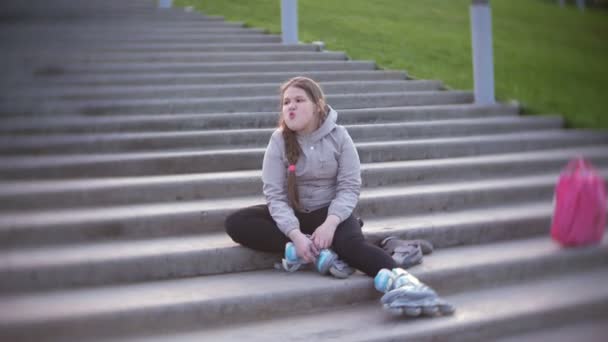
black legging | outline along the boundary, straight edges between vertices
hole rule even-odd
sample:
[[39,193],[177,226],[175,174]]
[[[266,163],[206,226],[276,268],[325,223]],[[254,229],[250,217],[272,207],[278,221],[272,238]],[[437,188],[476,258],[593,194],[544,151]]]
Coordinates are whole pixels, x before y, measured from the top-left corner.
[[[286,243],[290,241],[278,228],[269,211],[267,205],[258,205],[242,209],[228,216],[225,222],[226,232],[235,242],[255,250],[278,253],[283,253]],[[337,253],[339,257],[351,266],[362,271],[369,276],[375,277],[379,270],[383,268],[391,269],[397,267],[394,260],[380,248],[366,241],[364,237],[358,220],[352,215],[337,227],[331,248]],[[295,212],[300,224],[300,230],[305,234],[311,234],[326,220],[328,207],[325,207],[309,213]]]

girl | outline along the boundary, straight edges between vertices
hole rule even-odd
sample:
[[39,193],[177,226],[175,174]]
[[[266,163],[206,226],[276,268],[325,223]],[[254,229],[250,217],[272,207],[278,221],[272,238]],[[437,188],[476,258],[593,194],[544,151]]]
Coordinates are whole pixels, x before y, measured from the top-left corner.
[[338,114],[326,102],[320,86],[310,78],[296,77],[289,80],[281,86],[281,111],[278,128],[272,135],[264,156],[262,172],[263,191],[268,203],[239,210],[226,219],[225,226],[227,233],[236,243],[260,251],[282,253],[287,245],[286,258],[290,254],[289,249],[294,247],[297,261],[303,263],[316,262],[318,269],[325,273],[329,268],[336,277],[345,277],[351,273],[347,264],[375,278],[376,289],[386,293],[382,298],[385,308],[395,312],[413,316],[422,314],[449,313],[454,309],[438,297],[433,290],[423,284],[396,264],[392,257],[379,247],[365,241],[359,221],[352,213],[358,202],[361,184],[359,157],[353,141],[344,127],[336,124]]

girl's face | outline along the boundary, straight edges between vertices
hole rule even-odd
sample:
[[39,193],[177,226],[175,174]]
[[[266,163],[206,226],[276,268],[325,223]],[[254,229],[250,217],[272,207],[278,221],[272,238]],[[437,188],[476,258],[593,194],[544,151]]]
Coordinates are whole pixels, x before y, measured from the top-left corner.
[[318,115],[315,114],[315,105],[307,95],[303,89],[292,86],[285,90],[283,96],[282,111],[283,119],[286,125],[293,131],[306,134],[311,133],[317,129],[318,123]]

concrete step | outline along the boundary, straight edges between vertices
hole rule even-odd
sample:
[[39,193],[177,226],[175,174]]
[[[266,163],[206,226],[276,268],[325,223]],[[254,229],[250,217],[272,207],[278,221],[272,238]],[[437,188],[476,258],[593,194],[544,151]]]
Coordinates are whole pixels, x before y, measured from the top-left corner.
[[[243,84],[274,83],[278,85],[291,77],[300,76],[305,76],[313,78],[318,82],[341,81],[401,80],[407,79],[406,73],[399,71],[371,70],[303,71],[294,71],[290,70],[277,72],[241,72],[227,73],[209,72],[175,73],[129,74],[125,75],[117,74],[100,74],[86,75],[58,74],[54,77],[45,77],[39,76],[32,81],[20,80],[21,84],[43,84],[49,87],[66,86],[108,86],[129,85],[133,86],[150,85],[180,85],[193,84],[197,85],[222,84]],[[56,71],[62,72],[61,68]]]
[[[552,277],[523,284],[501,284],[496,288],[466,292],[449,296],[446,298],[459,308],[454,316],[441,318],[411,320],[391,316],[381,311],[377,301],[345,306],[325,311],[296,315],[288,315],[270,320],[264,318],[248,323],[227,324],[223,326],[186,331],[164,332],[162,338],[152,332],[132,332],[139,337],[126,340],[124,334],[118,338],[122,341],[163,341],[168,339],[179,342],[207,340],[236,341],[267,341],[277,337],[288,339],[297,339],[321,341],[461,341],[501,341],[500,337],[551,327],[561,327],[578,322],[605,320],[608,315],[605,289],[597,285],[606,280],[606,272],[598,268],[588,272],[580,272]],[[603,341],[604,336],[596,337],[591,340],[547,339],[542,341]],[[589,336],[588,332],[575,335]],[[564,297],[563,293],[574,293]],[[105,339],[105,341],[116,341],[116,339]],[[596,327],[596,331],[606,331]]]
[[[0,155],[40,154],[101,153],[181,149],[209,149],[266,146],[275,127],[259,129],[235,129],[207,130],[184,132],[120,133],[63,135],[0,136]],[[478,119],[464,119],[415,122],[345,125],[353,140],[359,142],[393,139],[412,139],[448,137],[558,129],[563,126],[563,118],[545,116],[543,117],[501,117]]]
[[[170,14],[164,13],[160,11],[147,13],[127,13],[112,11],[103,11],[96,13],[87,13],[86,21],[100,24],[104,22],[109,25],[113,23],[127,23],[132,24],[136,23],[140,24],[173,23],[178,24],[191,23],[208,22],[223,23],[225,19],[219,16],[215,17],[209,16],[192,15],[187,13]],[[83,22],[86,19],[82,18]]]
[[[0,108],[0,114],[11,115],[43,115],[66,114],[102,115],[131,114],[151,114],[216,113],[220,112],[229,113],[239,112],[246,108],[254,112],[269,112],[278,109],[280,100],[277,94],[273,96],[201,98],[163,99],[131,99],[66,101],[42,100],[36,103],[10,103]],[[360,108],[395,107],[410,106],[456,104],[472,103],[474,99],[472,93],[467,91],[449,91],[422,91],[404,92],[370,93],[329,94],[326,98],[336,110]]]
[[[285,273],[277,271],[252,272],[202,277],[87,289],[4,296],[0,314],[3,339],[12,340],[35,339],[41,336],[48,338],[75,339],[110,333],[117,337],[126,334],[140,334],[143,330],[148,334],[193,328],[211,332],[213,328],[269,319],[276,320],[301,314],[318,322],[325,322],[324,315],[353,304],[375,304],[375,316],[368,313],[368,323],[374,316],[377,324],[392,321],[381,309],[376,301],[379,295],[372,287],[372,279],[358,274],[344,280],[322,277],[313,272]],[[569,298],[570,306],[582,305],[592,303],[605,314],[608,301],[608,290],[602,285],[608,278],[608,272],[603,267],[608,261],[608,244],[605,240],[600,246],[563,251],[546,237],[522,241],[440,250],[427,258],[423,264],[411,269],[412,273],[457,305],[456,316],[431,321],[440,322],[451,319],[462,320],[460,309],[466,313],[467,303],[478,303],[485,298],[493,303],[489,312],[496,312],[502,294],[511,293],[508,308],[520,308],[544,307],[538,302],[556,304],[563,298]],[[514,293],[525,294],[524,298],[537,298],[533,305],[528,305],[529,300],[517,297]],[[548,276],[560,277],[548,284],[540,278]],[[571,269],[579,270],[575,276],[564,274]],[[516,291],[509,286],[518,288],[525,280],[527,287]],[[536,289],[534,280],[543,285]],[[487,289],[496,286],[503,291]],[[574,294],[565,297],[564,292]],[[357,313],[365,312],[358,307]],[[548,291],[547,286],[552,286],[552,291]],[[209,340],[223,340],[213,337]]]
[[99,63],[95,66],[79,64],[72,64],[65,66],[51,66],[55,69],[52,75],[45,74],[46,70],[42,68],[34,71],[37,76],[42,77],[58,77],[64,74],[76,74],[92,76],[97,75],[128,74],[135,76],[139,74],[188,73],[194,72],[199,73],[239,73],[262,72],[288,72],[337,71],[375,70],[376,66],[374,62],[368,61],[314,61],[310,62],[300,61],[296,62],[288,61],[278,62],[245,62],[223,63],[197,63],[193,62],[189,63],[140,63],[135,65],[120,63]]
[[22,18],[27,20],[26,22],[33,22],[40,23],[61,21],[61,19],[67,19],[71,22],[75,21],[94,20],[113,20],[118,19],[122,20],[133,19],[156,19],[175,20],[184,19],[213,20],[219,19],[219,17],[206,16],[196,12],[190,11],[171,9],[159,9],[154,6],[142,7],[134,7],[120,8],[116,6],[93,6],[85,7],[61,4],[60,3],[65,1],[56,0],[44,2],[52,4],[40,6],[34,1],[30,3],[24,4],[19,8],[11,4],[3,6],[3,10],[6,16]]
[[66,6],[56,7],[57,0],[55,0],[53,5],[43,9],[49,12],[62,15],[68,14],[77,17],[75,19],[96,21],[97,20],[111,21],[115,20],[127,23],[131,20],[152,21],[160,20],[165,22],[170,21],[192,20],[201,21],[223,21],[226,19],[222,16],[208,15],[192,11],[186,11],[180,8],[160,9],[155,6],[144,9],[134,8],[130,9],[119,6],[106,7],[97,5],[86,7],[82,7],[72,6],[71,2],[66,8]]
[[[156,10],[144,12],[130,12],[110,10],[96,10],[81,12],[77,10],[69,11],[62,13],[52,12],[42,13],[42,15],[29,17],[30,21],[46,24],[50,23],[54,24],[58,22],[68,21],[72,24],[95,25],[148,25],[152,24],[175,25],[210,24],[221,25],[226,25],[225,18],[221,16],[204,16],[197,13],[172,13],[162,10]],[[241,22],[239,26],[243,26]]]
[[[92,117],[76,115],[58,115],[36,117],[35,121],[30,116],[0,118],[0,134],[49,134],[64,133],[139,132],[188,131],[204,129],[216,129],[261,128],[276,127],[278,118],[277,111],[272,112],[199,114],[141,115],[119,115]],[[483,105],[466,104],[456,105],[349,109],[340,110],[339,117],[339,124],[391,123],[397,121],[411,122],[416,121],[452,120],[461,119],[503,117],[517,116],[520,107],[514,103],[509,104]]]
[[[227,216],[240,208],[266,203],[262,194],[250,196],[199,200],[106,206],[94,206],[83,208],[57,208],[38,210],[3,211],[0,216],[0,243],[12,248],[22,244],[64,243],[71,241],[141,238],[142,237],[196,234],[221,231]],[[487,178],[480,180],[403,187],[387,186],[368,188],[362,191],[356,214],[369,219],[436,213],[447,213],[491,207],[533,202],[551,203],[558,176],[557,170],[546,175],[502,178]],[[607,169],[603,168],[598,171],[605,177]]]
[[[264,148],[241,149],[140,152],[125,153],[0,157],[0,177],[7,179],[44,179],[136,176],[246,170],[260,169],[263,158]],[[588,131],[547,131],[441,138],[435,139],[403,140],[356,143],[361,163],[369,163],[404,160],[418,160],[533,151],[608,144],[608,135],[604,133],[595,133]]]
[[118,35],[128,35],[134,37],[166,36],[173,35],[186,36],[212,34],[223,34],[227,33],[236,34],[265,34],[268,30],[257,28],[248,28],[241,26],[221,26],[215,25],[211,26],[207,25],[183,27],[162,25],[163,26],[149,25],[141,26],[117,25],[113,26],[105,25],[73,25],[66,24],[62,25],[17,25],[6,27],[0,35],[3,38],[16,35],[31,36],[36,35],[40,35],[52,37],[59,37],[63,39],[86,37],[92,39],[99,37],[112,37]]
[[[291,77],[301,75],[312,75],[325,72],[324,80],[340,81],[352,79],[353,73],[359,78],[368,79],[405,79],[405,73],[392,71],[386,72],[376,71],[374,62],[356,61],[323,61],[321,62],[273,62],[233,63],[169,63],[132,66],[131,71],[119,68],[120,64],[113,68],[102,70],[98,68],[92,72],[89,67],[83,66],[77,70],[56,65],[42,65],[38,67],[21,70],[20,77],[9,78],[7,87],[11,88],[15,84],[38,84],[50,87],[66,84],[78,85],[83,84],[105,84],[110,85],[129,84],[134,85],[163,83],[167,84],[238,83],[272,82],[281,83]],[[166,78],[172,79],[165,83]]]
[[[270,269],[282,256],[277,254],[257,252],[236,244],[223,232],[157,238],[141,237],[146,240],[97,240],[48,245],[23,246],[4,249],[0,254],[0,274],[3,278],[0,292],[9,293],[70,287],[92,286],[105,284],[155,280],[172,278]],[[367,220],[363,230],[368,241],[377,244],[382,238],[393,235],[408,239],[426,239],[432,242],[436,249],[453,248],[460,246],[484,245],[505,241],[514,244],[521,240],[539,237],[548,238],[551,224],[552,205],[535,202],[522,202],[514,205],[468,210],[438,215],[401,216]]]
[[[261,171],[246,171],[137,177],[34,181],[10,181],[0,182],[0,210],[26,210],[56,208],[70,208],[98,206],[125,205],[139,203],[175,202],[224,198],[243,196],[254,196],[262,190]],[[409,186],[491,178],[540,175],[561,170],[573,156],[583,156],[598,168],[608,168],[608,147],[584,147],[546,151],[443,159],[362,164],[361,172],[364,191],[369,188],[384,186]]]
[[[214,28],[208,29],[204,28],[199,30],[201,32],[186,32],[182,33],[166,32],[159,31],[155,32],[132,32],[125,30],[114,33],[95,33],[60,31],[54,30],[24,33],[22,32],[11,34],[6,32],[0,35],[0,36],[6,43],[16,45],[31,40],[32,42],[36,39],[36,35],[43,39],[47,39],[51,42],[61,42],[74,44],[75,47],[84,46],[89,41],[93,47],[99,43],[110,43],[119,42],[126,44],[133,42],[159,42],[176,41],[185,42],[189,41],[192,43],[196,42],[201,43],[200,39],[210,39],[214,41],[219,37],[226,37],[230,40],[236,37],[249,38],[278,37],[275,35],[267,34],[257,30],[249,30],[242,28]],[[45,55],[36,56],[43,60]],[[11,39],[17,39],[17,42],[11,42]],[[65,56],[70,58],[70,55]]]
[[[101,44],[116,43],[157,43],[188,43],[192,44],[219,43],[279,43],[282,41],[280,35],[262,34],[252,34],[230,33],[223,34],[217,33],[218,34],[195,35],[184,36],[178,35],[152,36],[142,38],[127,36],[118,36],[107,37],[97,36],[92,44],[101,43]],[[84,37],[80,38],[72,37],[63,41],[78,44],[92,39]]]
[[107,63],[120,63],[125,66],[133,64],[138,65],[144,64],[148,66],[156,63],[160,64],[173,63],[177,64],[182,63],[214,63],[251,62],[292,61],[305,61],[309,62],[320,61],[339,61],[346,60],[347,56],[342,52],[297,52],[227,52],[181,53],[173,52],[165,54],[152,54],[148,53],[138,54],[128,53],[130,54],[103,54],[87,56],[74,55],[62,58],[60,57],[54,58],[48,57],[32,61],[32,64],[40,64],[39,60],[43,60],[45,64],[54,63],[86,65],[94,66],[93,69],[100,65]]
[[[197,252],[209,263],[198,271],[208,273],[221,273],[265,268],[273,266],[264,255],[245,248],[232,249],[235,245],[222,229],[202,233],[197,227],[179,226],[138,227],[127,223],[128,229],[112,233],[108,226],[102,228],[103,222],[93,222],[84,229],[66,221],[63,225],[56,224],[55,220],[44,227],[42,222],[37,227],[21,225],[9,234],[4,234],[3,248],[7,253],[32,248],[54,248],[76,243],[115,246],[139,240],[138,245],[149,246],[159,251],[169,248],[164,241],[173,241],[178,248],[172,251],[180,253],[180,248],[199,240]],[[495,207],[462,210],[455,212],[422,214],[376,218],[365,217],[364,234],[370,242],[377,243],[387,236],[394,235],[409,239],[426,239],[433,242],[435,248],[440,248],[470,244],[486,243],[492,241],[515,239],[537,235],[546,234],[550,226],[553,207],[549,200],[540,202],[523,202]],[[212,260],[221,260],[218,264]]]
[[[133,37],[129,35],[109,37],[105,37],[99,36],[94,39],[83,37],[71,37],[67,38],[57,37],[50,38],[50,41],[45,43],[45,45],[57,45],[66,44],[80,46],[89,41],[92,47],[113,44],[148,43],[160,44],[165,43],[171,44],[176,43],[200,44],[213,43],[280,43],[282,38],[278,35],[262,34],[251,34],[229,33],[224,34],[218,33],[219,34],[196,35],[184,36],[178,35],[150,36],[143,38]],[[18,46],[35,44],[38,40],[36,36],[32,35],[31,37],[25,36],[14,37],[14,41],[6,41],[4,44],[11,46]]]
[[[44,20],[44,18],[36,18],[40,20],[28,20],[11,22],[10,28],[26,30],[31,29],[37,29],[42,30],[49,29],[68,29],[79,30],[106,29],[144,29],[148,27],[191,28],[219,26],[220,27],[243,27],[248,26],[242,21],[227,21],[220,16],[207,16],[199,14],[194,16],[194,21],[189,18],[183,21],[177,20],[162,20],[162,17],[148,21],[138,19],[134,17],[129,20],[123,20],[120,18],[113,18],[109,17],[103,18],[79,18],[75,17],[70,20]],[[155,10],[153,12],[158,12],[162,15],[167,13]]]
[[519,332],[514,332],[512,336],[496,339],[495,342],[542,342],[546,341],[561,342],[581,341],[590,342],[603,342],[608,334],[608,320],[604,317],[599,318],[587,317],[580,322],[570,323],[562,323],[555,326],[543,327],[539,330],[535,330],[523,333]]
[[264,61],[294,61],[301,60],[305,61],[342,60],[348,59],[343,52],[295,51],[266,51],[262,50],[237,52],[213,52],[209,51],[195,52],[189,52],[169,51],[152,53],[148,51],[140,52],[102,52],[93,50],[90,47],[88,51],[74,51],[68,57],[52,50],[46,52],[34,51],[28,52],[26,48],[9,54],[11,58],[20,58],[22,65],[37,65],[61,64],[65,65],[74,64],[85,65],[89,64],[120,63],[127,65],[134,63],[170,63],[181,62],[185,63],[192,62],[232,62],[241,61],[245,62]]
[[[234,40],[238,37],[249,39],[258,40],[271,37],[276,44],[281,42],[276,40],[276,35],[265,34],[263,30],[234,27],[203,27],[196,29],[172,29],[150,27],[139,31],[124,29],[106,33],[99,29],[91,32],[84,32],[80,30],[58,30],[53,28],[29,30],[25,31],[21,29],[12,30],[9,28],[0,32],[1,46],[7,48],[7,54],[14,56],[25,56],[29,59],[44,60],[48,58],[50,62],[60,57],[57,49],[71,47],[71,51],[78,52],[84,49],[91,49],[117,43],[123,45],[127,45],[131,43],[150,43],[175,42],[198,44],[207,40],[217,41],[218,37],[226,36],[230,40]],[[41,50],[39,55],[34,54],[36,41],[45,40],[42,46],[47,48]],[[74,60],[80,53],[63,55],[70,60]],[[44,52],[51,47],[55,47],[57,51],[53,54]]]
[[[155,5],[154,1],[148,0],[135,0],[127,2],[115,0],[99,1],[91,0],[91,1],[75,3],[67,0],[56,0],[51,4],[48,2],[33,2],[29,4],[23,4],[23,1],[13,0],[7,0],[5,2],[7,13],[16,10],[22,10],[25,14],[29,13],[27,10],[34,12],[40,10],[49,11],[56,10],[60,11],[65,10],[78,10],[82,11],[91,10],[99,10],[111,8],[115,9],[119,8],[124,11],[128,11],[134,9],[141,9],[145,8],[149,10],[155,10]],[[173,8],[171,11],[177,11],[182,9]]]
[[[49,88],[45,86],[35,88],[30,86],[26,87],[16,87],[5,92],[0,97],[0,101],[24,102],[42,98],[66,100],[120,99],[173,98],[182,98],[258,96],[265,96],[279,93],[279,85],[275,83],[261,83],[257,84],[201,85],[144,85],[136,87],[130,86],[102,86]],[[444,88],[442,82],[435,80],[392,80],[380,81],[362,81],[358,82],[346,81],[324,82],[322,87],[326,95],[368,92],[369,93],[396,92],[427,91],[440,90]]]
[[33,30],[44,31],[48,29],[67,29],[78,30],[90,28],[94,30],[98,28],[107,29],[110,27],[117,30],[147,30],[145,29],[159,30],[165,28],[169,30],[181,30],[225,28],[245,28],[245,23],[241,21],[201,20],[172,21],[168,20],[165,21],[161,20],[146,21],[133,19],[129,20],[113,20],[109,18],[105,20],[100,20],[92,18],[86,18],[82,20],[74,19],[70,21],[43,21],[39,22],[35,21],[17,23],[13,22],[7,29],[12,29],[24,31]]
[[[140,43],[130,43],[128,44],[115,44],[97,45],[92,47],[88,45],[80,47],[74,53],[78,55],[84,55],[86,56],[97,53],[153,53],[155,54],[170,51],[179,53],[184,52],[257,52],[264,51],[268,52],[275,51],[320,51],[319,45],[310,44],[284,45],[280,43],[260,43],[224,44],[220,43],[214,44],[207,44],[169,43],[162,44]],[[65,46],[60,46],[56,47],[50,46],[45,47],[35,46],[29,49],[21,48],[22,54],[32,55],[37,53],[52,55],[56,54],[59,55],[65,52]]]

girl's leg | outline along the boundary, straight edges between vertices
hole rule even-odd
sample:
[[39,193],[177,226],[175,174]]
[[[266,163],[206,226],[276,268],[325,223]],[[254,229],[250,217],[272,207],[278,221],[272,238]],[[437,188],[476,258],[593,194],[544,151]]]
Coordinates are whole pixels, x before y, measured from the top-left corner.
[[285,244],[290,241],[277,227],[269,212],[267,205],[263,204],[242,209],[228,216],[225,222],[225,228],[228,235],[237,243],[252,249],[266,252],[283,253],[285,248]]
[[375,277],[380,270],[384,268],[391,269],[397,267],[395,261],[383,250],[379,247],[367,242],[364,237],[358,220],[352,215],[338,226],[335,233],[332,248],[338,255],[343,260],[350,266],[360,270],[371,277]]

